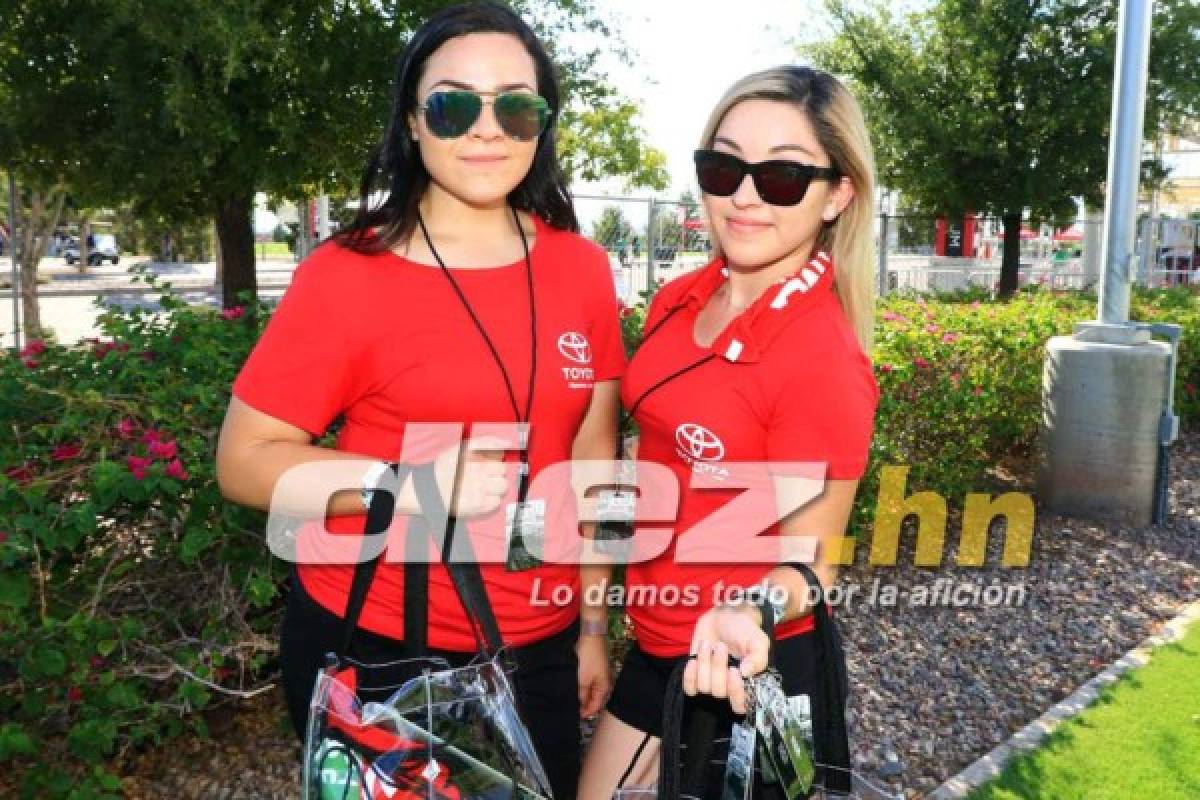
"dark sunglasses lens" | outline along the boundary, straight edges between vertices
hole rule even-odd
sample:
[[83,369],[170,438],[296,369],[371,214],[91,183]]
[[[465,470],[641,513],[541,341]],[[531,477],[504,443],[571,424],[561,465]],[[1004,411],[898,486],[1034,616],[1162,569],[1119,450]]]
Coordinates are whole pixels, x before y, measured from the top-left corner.
[[706,193],[718,196],[728,196],[736,192],[744,176],[742,165],[738,160],[718,153],[698,153],[696,157],[697,179],[701,189]]
[[454,138],[464,135],[479,117],[482,107],[482,99],[476,94],[465,91],[446,91],[433,93],[426,99],[426,123],[432,133],[441,138]]
[[773,205],[790,206],[799,203],[805,195],[810,182],[810,176],[797,166],[773,163],[765,163],[758,166],[755,184],[762,200]]
[[523,141],[533,140],[543,132],[550,118],[549,106],[546,100],[538,95],[515,92],[499,94],[495,99],[494,108],[497,120],[505,132],[515,139]]

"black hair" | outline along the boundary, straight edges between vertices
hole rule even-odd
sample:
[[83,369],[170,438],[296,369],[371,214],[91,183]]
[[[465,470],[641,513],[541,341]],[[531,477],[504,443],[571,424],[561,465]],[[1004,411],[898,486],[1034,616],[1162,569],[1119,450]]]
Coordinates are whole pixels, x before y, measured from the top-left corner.
[[[555,228],[578,232],[579,226],[557,158],[554,126],[559,115],[560,95],[553,62],[531,28],[510,8],[495,2],[472,2],[450,6],[433,15],[415,32],[398,58],[389,120],[383,138],[370,157],[360,183],[359,207],[353,221],[334,237],[344,245],[359,252],[374,253],[387,250],[413,233],[419,202],[431,182],[408,122],[417,104],[416,89],[428,58],[448,40],[474,33],[502,33],[517,37],[534,62],[538,93],[549,102],[552,119],[538,141],[530,170],[507,197],[512,207],[538,215]],[[379,207],[371,208],[371,195],[386,191],[387,198]]]

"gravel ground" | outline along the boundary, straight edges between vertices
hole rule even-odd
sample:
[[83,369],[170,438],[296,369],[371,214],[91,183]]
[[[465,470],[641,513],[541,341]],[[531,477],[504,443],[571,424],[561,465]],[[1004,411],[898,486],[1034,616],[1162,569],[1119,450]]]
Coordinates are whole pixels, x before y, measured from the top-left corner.
[[[986,568],[914,568],[910,536],[895,568],[864,567],[867,547],[859,547],[859,564],[843,571],[843,585],[860,587],[858,600],[838,609],[852,679],[851,736],[860,773],[911,798],[921,797],[1001,742],[1151,634],[1189,602],[1200,597],[1200,433],[1183,437],[1174,445],[1169,519],[1166,525],[1137,529],[1102,525],[1039,512],[1029,568],[998,568],[1001,536],[992,536]],[[270,694],[209,716],[212,740],[186,739],[118,766],[129,798],[204,798],[208,800],[271,800],[297,797],[299,748],[284,722],[282,696]],[[932,587],[938,579],[957,585],[1024,585],[1022,606],[910,607],[914,587]],[[951,498],[945,564],[954,564],[961,518],[953,510],[963,499]],[[875,580],[898,587],[897,603],[891,607],[866,599]]]

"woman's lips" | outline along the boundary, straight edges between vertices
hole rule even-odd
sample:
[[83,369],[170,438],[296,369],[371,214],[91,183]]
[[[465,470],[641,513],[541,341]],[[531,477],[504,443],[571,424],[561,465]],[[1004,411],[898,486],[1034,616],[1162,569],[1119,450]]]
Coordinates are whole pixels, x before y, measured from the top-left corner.
[[739,217],[726,217],[725,222],[727,228],[733,233],[752,234],[759,233],[771,227],[771,223],[762,221]]
[[492,165],[504,161],[507,157],[503,155],[473,155],[471,156],[461,156],[460,159],[465,162],[472,165]]

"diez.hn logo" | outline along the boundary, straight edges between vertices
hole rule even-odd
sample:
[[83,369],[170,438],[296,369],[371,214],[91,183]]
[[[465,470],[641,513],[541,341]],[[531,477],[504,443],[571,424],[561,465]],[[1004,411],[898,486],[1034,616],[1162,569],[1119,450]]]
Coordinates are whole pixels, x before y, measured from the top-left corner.
[[725,453],[724,446],[720,439],[710,430],[700,425],[692,423],[686,423],[679,426],[676,431],[676,441],[679,454],[684,461],[691,463],[695,461],[708,462],[717,461],[723,458]]
[[590,345],[586,337],[578,332],[569,331],[560,335],[557,342],[557,346],[560,353],[567,361],[580,366],[568,366],[562,368],[564,378],[572,388],[590,388],[594,379],[594,371],[592,367],[588,366],[592,360]]

